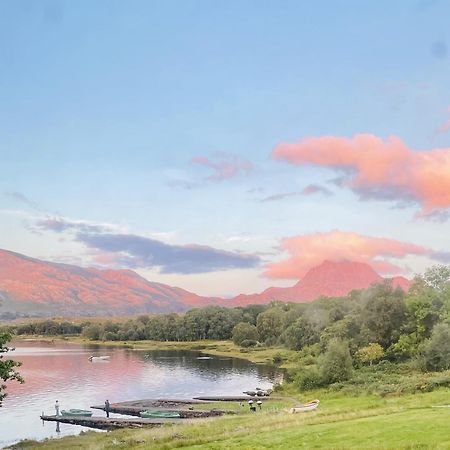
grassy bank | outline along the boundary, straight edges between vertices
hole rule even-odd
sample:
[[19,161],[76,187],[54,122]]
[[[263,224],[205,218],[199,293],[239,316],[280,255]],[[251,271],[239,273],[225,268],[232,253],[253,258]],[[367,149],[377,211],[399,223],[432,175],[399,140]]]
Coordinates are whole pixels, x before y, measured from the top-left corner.
[[450,408],[432,408],[432,405],[450,404],[450,392],[446,390],[437,390],[430,393],[384,398],[377,396],[350,397],[317,391],[307,393],[308,397],[318,395],[322,401],[317,411],[299,414],[288,414],[285,405],[278,404],[271,407],[269,401],[265,410],[252,413],[246,412],[238,415],[169,426],[160,429],[120,430],[105,434],[90,432],[77,436],[39,443],[31,442],[18,444],[13,448],[84,449],[124,448],[129,449],[171,449],[175,448],[194,449],[284,449],[289,450],[297,448],[340,449],[435,449],[450,447],[450,436],[447,431],[450,418]]

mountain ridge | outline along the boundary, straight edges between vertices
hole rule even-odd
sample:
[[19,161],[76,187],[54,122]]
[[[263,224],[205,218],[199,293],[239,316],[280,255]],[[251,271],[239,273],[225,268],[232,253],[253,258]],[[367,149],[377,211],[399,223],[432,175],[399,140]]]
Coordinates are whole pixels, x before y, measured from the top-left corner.
[[[0,250],[0,315],[41,315],[45,316],[58,315],[128,315],[142,313],[157,313],[182,312],[194,307],[217,305],[230,307],[243,306],[254,303],[264,304],[274,300],[302,302],[311,301],[321,296],[339,297],[347,295],[352,289],[363,289],[384,279],[367,264],[358,262],[344,261],[339,262],[325,261],[318,266],[310,269],[301,280],[291,287],[270,287],[260,293],[238,295],[231,299],[201,296],[178,287],[150,281],[130,269],[111,269],[85,268],[75,265],[45,261],[7,250]],[[407,290],[411,282],[403,277],[393,277],[392,284]]]

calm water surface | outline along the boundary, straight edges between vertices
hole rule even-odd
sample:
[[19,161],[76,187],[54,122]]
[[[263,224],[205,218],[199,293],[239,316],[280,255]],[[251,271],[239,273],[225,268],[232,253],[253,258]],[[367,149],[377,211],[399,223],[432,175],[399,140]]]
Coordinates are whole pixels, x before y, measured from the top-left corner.
[[[202,394],[215,395],[239,395],[244,390],[258,387],[267,388],[272,385],[277,375],[273,368],[255,364],[239,359],[216,357],[209,359],[197,359],[203,355],[199,352],[177,351],[134,351],[129,349],[81,345],[57,342],[29,341],[14,341],[15,351],[9,355],[23,363],[20,372],[27,382],[23,385],[8,383],[7,396],[0,411],[0,448],[26,438],[39,439],[77,434],[85,428],[60,423],[60,431],[56,432],[56,424],[52,422],[43,423],[39,418],[41,413],[54,414],[54,400],[58,399],[62,409],[78,408],[86,409],[95,404],[103,404],[106,398],[113,402],[150,398],[191,398]],[[91,355],[110,355],[110,361],[91,362],[87,359]],[[105,416],[100,410],[93,414]]]

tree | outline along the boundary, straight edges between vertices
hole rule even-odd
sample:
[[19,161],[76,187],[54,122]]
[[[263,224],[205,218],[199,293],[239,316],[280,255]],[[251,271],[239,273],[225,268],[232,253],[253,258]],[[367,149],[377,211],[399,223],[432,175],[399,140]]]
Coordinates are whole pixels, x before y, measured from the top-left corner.
[[[0,335],[0,379],[4,382],[11,380],[15,380],[22,384],[24,381],[20,374],[14,369],[22,364],[18,362],[8,359],[4,359],[3,353],[6,353],[14,349],[5,346],[10,340],[12,336],[8,333],[3,333],[3,331]],[[7,385],[1,384],[0,387],[0,407],[3,399],[6,395],[5,390]]]
[[442,323],[435,325],[431,337],[424,345],[422,349],[422,360],[424,367],[428,370],[437,371],[450,369],[450,348],[449,344],[450,340],[450,329],[449,325]]
[[316,331],[308,319],[304,317],[300,317],[292,324],[287,328],[283,334],[283,339],[289,349],[294,350],[300,350],[305,346],[318,342],[319,337]]
[[256,326],[249,323],[244,322],[240,322],[233,328],[232,333],[232,339],[235,345],[241,346],[244,341],[257,341],[258,337],[258,332]]
[[388,283],[382,283],[372,287],[367,291],[366,306],[363,313],[363,325],[367,334],[368,342],[377,342],[385,349],[398,340],[402,326],[405,322],[406,318],[406,307],[404,299],[404,292],[400,289],[395,289]]
[[259,339],[267,344],[272,345],[277,341],[281,334],[283,327],[283,323],[285,312],[277,306],[270,308],[258,315],[257,320],[257,327]]
[[368,362],[370,366],[375,361],[379,360],[386,354],[380,344],[376,343],[371,343],[367,346],[363,347],[358,350],[357,355],[358,358],[361,362],[366,363]]
[[102,330],[98,324],[92,324],[85,327],[82,332],[83,337],[84,337],[90,340],[99,340],[100,338],[100,334]]
[[353,370],[353,363],[347,342],[339,340],[331,340],[325,353],[319,357],[318,362],[319,373],[321,378],[325,384],[329,384],[347,380],[351,378]]
[[450,280],[450,266],[442,265],[435,265],[430,268],[426,270],[426,271],[421,278],[423,279],[428,286],[434,289],[440,290],[444,288],[449,284]]

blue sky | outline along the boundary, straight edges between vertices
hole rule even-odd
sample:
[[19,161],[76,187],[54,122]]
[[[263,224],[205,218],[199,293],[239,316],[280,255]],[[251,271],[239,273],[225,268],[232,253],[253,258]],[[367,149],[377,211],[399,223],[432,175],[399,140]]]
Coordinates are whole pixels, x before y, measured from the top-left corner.
[[[450,132],[437,130],[450,119],[450,27],[450,3],[445,1],[282,1],[211,2],[207,1],[2,1],[0,5],[0,247],[49,260],[133,268],[150,279],[177,285],[203,294],[228,294],[256,291],[273,284],[293,284],[293,279],[272,280],[262,275],[266,266],[287,259],[282,239],[338,231],[410,243],[431,250],[394,256],[381,253],[373,258],[395,260],[398,267],[408,275],[436,262],[430,254],[449,251],[448,221],[416,218],[420,197],[398,208],[398,200],[360,199],[355,191],[329,182],[338,175],[328,166],[295,165],[270,157],[279,143],[294,143],[308,137],[338,136],[350,139],[361,132],[384,139],[397,135],[413,152],[450,148]],[[50,220],[79,224],[102,224],[97,234],[143,237],[170,247],[171,254],[187,256],[184,245],[205,246],[215,259],[210,271],[188,258],[181,264],[193,264],[193,273],[171,271],[156,259],[152,265],[154,247],[150,245],[144,259],[126,247],[88,246],[74,226],[59,231],[47,226]],[[310,185],[325,189],[309,194],[300,193]],[[274,201],[260,201],[279,194],[293,194]],[[224,166],[233,167],[231,174],[219,173]]]

